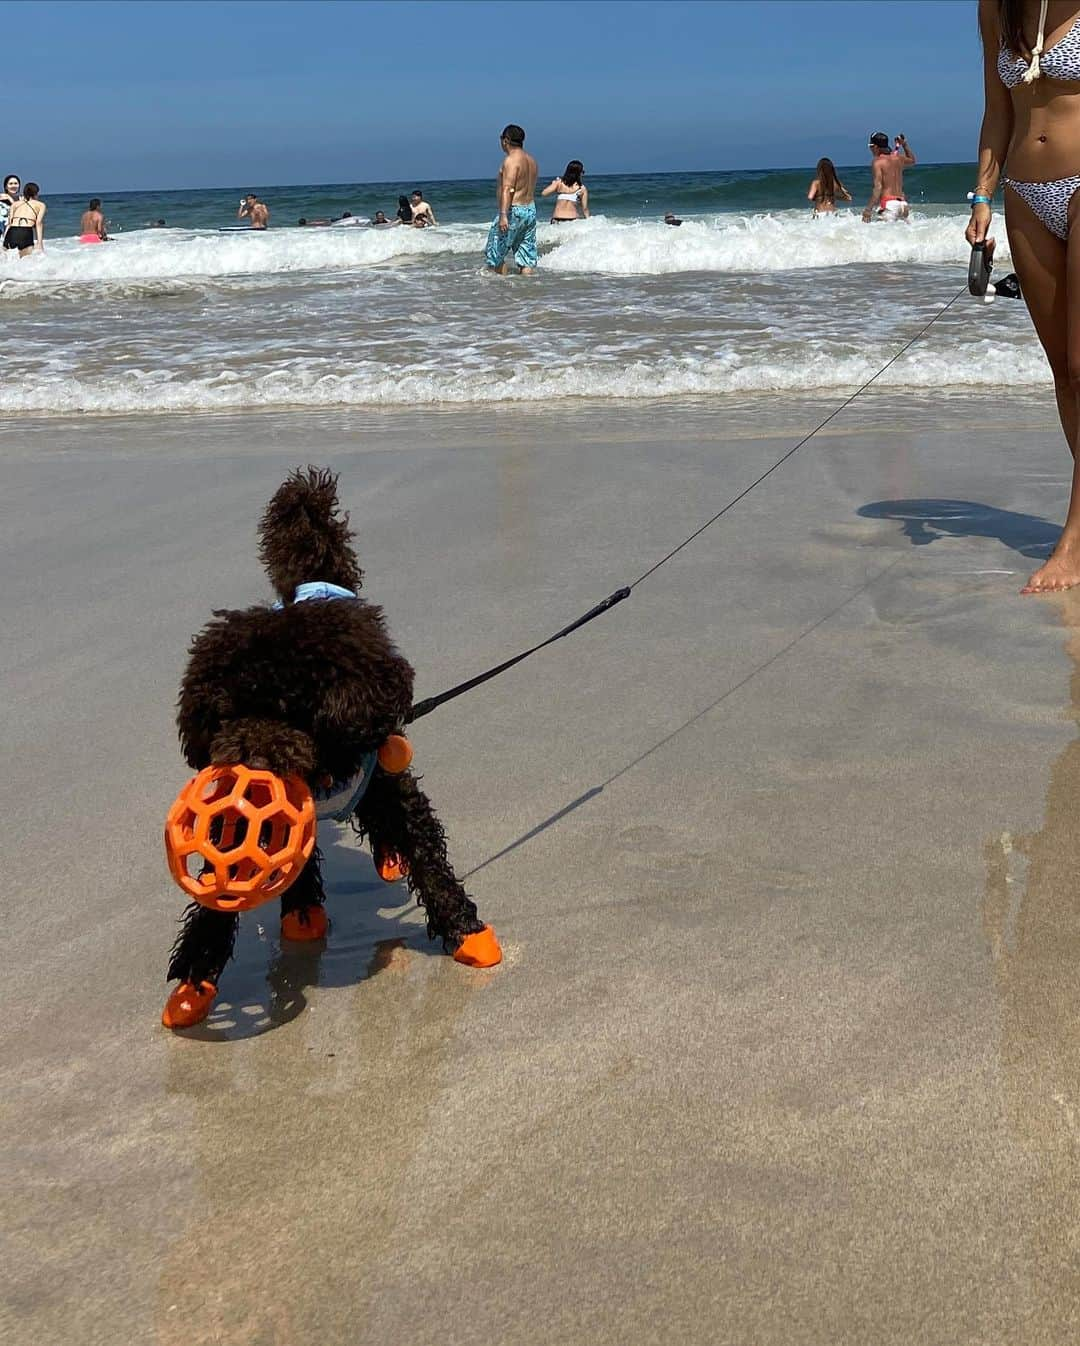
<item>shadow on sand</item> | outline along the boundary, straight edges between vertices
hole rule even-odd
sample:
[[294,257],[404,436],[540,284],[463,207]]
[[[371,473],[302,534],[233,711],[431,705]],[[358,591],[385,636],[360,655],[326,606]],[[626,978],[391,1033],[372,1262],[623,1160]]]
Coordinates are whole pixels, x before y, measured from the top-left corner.
[[330,925],[329,939],[308,943],[282,941],[278,932],[279,908],[276,901],[242,916],[233,959],[223,979],[222,990],[206,1021],[176,1036],[210,1042],[233,1041],[256,1037],[290,1023],[306,1009],[308,987],[350,987],[392,966],[404,950],[442,956],[441,944],[429,942],[424,925],[404,883],[388,884],[379,879],[369,856],[346,831],[323,851],[323,874]]
[[1061,528],[1039,517],[963,500],[937,499],[908,499],[871,502],[857,509],[858,516],[874,519],[895,520],[902,524],[904,536],[915,546],[927,545],[944,536],[992,537],[1026,558],[1041,560],[1049,556],[1060,535]]

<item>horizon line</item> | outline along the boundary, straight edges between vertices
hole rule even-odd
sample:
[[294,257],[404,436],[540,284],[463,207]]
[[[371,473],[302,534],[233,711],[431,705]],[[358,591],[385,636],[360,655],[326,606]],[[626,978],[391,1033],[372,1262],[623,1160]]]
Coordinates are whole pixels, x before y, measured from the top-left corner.
[[[256,190],[249,184],[245,187],[233,183],[205,184],[196,185],[186,184],[174,187],[110,188],[80,188],[50,191],[49,196],[113,195],[118,196],[151,193],[227,191],[243,191]],[[591,180],[614,178],[685,176],[709,174],[750,172],[757,173],[777,173],[813,171],[814,162],[771,168],[730,168],[655,170],[635,170],[631,172],[589,173]],[[351,187],[396,187],[409,182],[417,182],[416,178],[329,182],[280,182],[261,186],[257,190],[268,191],[301,187],[322,188]],[[487,182],[490,175],[443,178],[417,176],[422,180],[433,184]],[[915,171],[920,168],[940,168],[972,165],[974,160],[963,159],[954,161],[921,161],[906,171]],[[870,164],[868,159],[865,163],[839,163],[838,167],[845,170],[864,168]]]

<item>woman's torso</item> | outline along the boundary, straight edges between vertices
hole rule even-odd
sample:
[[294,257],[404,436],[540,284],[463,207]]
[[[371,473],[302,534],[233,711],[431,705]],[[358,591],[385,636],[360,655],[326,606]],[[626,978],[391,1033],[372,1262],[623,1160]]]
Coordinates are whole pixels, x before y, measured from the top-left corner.
[[[1048,7],[1039,77],[1030,83],[1022,82],[1030,62],[999,43],[997,70],[1002,83],[1010,90],[1013,108],[1013,131],[1007,154],[1007,175],[1021,181],[1051,181],[1080,173],[1080,85],[1080,5],[1051,3]],[[1035,47],[1040,6],[1036,0],[1025,9],[1024,37],[1030,47]]]
[[561,178],[556,180],[556,195],[552,219],[575,219],[580,217],[580,205],[583,189],[580,184],[568,185]]
[[23,198],[17,198],[10,207],[7,224],[9,228],[24,227],[35,228],[44,209],[44,205],[39,201],[29,201]]
[[836,194],[842,189],[839,183],[834,184],[832,190],[828,190],[820,178],[811,183],[811,189],[815,192],[811,202],[816,213],[829,213],[836,211]]

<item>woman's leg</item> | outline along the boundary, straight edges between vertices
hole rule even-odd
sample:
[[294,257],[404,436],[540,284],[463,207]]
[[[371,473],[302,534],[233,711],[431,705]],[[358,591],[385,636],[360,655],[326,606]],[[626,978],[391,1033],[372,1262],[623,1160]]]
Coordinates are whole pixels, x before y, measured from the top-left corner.
[[[1053,373],[1059,417],[1074,461],[1074,474],[1065,527],[1050,559],[1031,576],[1021,592],[1027,594],[1066,589],[1080,583],[1080,476],[1075,465],[1080,444],[1080,407],[1077,394],[1080,387],[1080,312],[1070,317],[1068,296],[1071,291],[1080,302],[1080,228],[1071,232],[1068,244],[1054,236],[1020,197],[1006,187],[1006,212],[1012,256],[1027,307]],[[1074,196],[1070,217],[1075,213],[1076,200]]]

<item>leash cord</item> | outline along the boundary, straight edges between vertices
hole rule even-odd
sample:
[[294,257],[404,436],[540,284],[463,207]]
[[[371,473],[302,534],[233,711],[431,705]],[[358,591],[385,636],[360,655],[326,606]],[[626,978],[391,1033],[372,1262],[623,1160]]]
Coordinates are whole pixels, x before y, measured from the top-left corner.
[[930,330],[933,325],[968,291],[966,285],[947,303],[877,371],[807,434],[703,524],[629,584],[620,588],[571,623],[538,644],[499,664],[439,694],[416,703],[409,713],[407,723],[411,723],[446,703],[494,678],[548,646],[566,637],[628,598],[635,589],[739,503],[852,403]]

